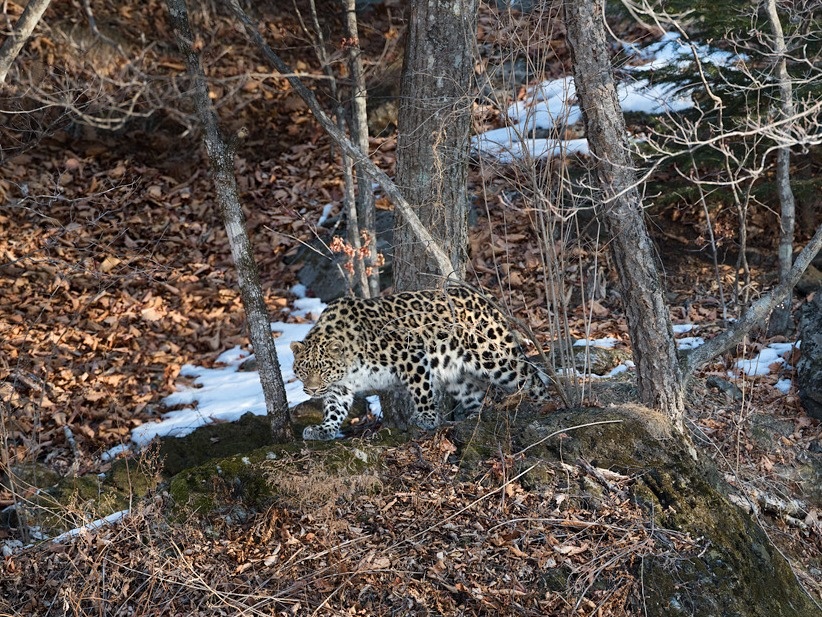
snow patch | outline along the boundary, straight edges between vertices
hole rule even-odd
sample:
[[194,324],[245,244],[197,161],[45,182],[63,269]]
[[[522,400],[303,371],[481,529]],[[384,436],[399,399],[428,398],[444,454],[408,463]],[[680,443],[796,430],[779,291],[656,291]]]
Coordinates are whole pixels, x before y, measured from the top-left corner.
[[[162,422],[143,424],[132,431],[132,442],[142,447],[158,436],[185,436],[201,426],[217,422],[235,421],[248,412],[258,415],[266,415],[265,401],[257,371],[239,371],[240,367],[252,354],[238,346],[222,353],[216,361],[223,366],[208,368],[187,364],[181,368],[180,374],[194,379],[193,386],[179,386],[177,391],[166,397],[163,402],[167,407],[184,406],[189,407],[164,413]],[[276,322],[271,324],[272,331],[281,333],[275,344],[289,405],[293,406],[310,398],[303,391],[302,384],[293,373],[293,354],[290,349],[290,342],[303,340],[313,324],[291,324]]]
[[94,521],[81,527],[70,530],[52,539],[53,543],[59,543],[82,534],[116,522],[122,519],[128,514],[130,510],[126,509],[111,514],[103,518]]
[[704,344],[705,340],[701,337],[685,337],[676,340],[677,348],[681,350],[691,350],[696,348]]
[[[506,112],[510,125],[472,137],[472,147],[478,153],[489,156],[506,165],[518,160],[539,159],[576,154],[587,155],[589,151],[587,139],[550,139],[531,136],[535,130],[560,130],[577,124],[581,118],[581,112],[576,102],[575,84],[572,75],[560,78],[548,80],[527,88],[524,100],[513,103]],[[701,62],[718,66],[730,66],[742,57],[702,44],[692,45],[681,41],[679,33],[666,33],[659,41],[642,48],[634,45],[626,45],[624,50],[643,64],[624,68],[624,73],[630,79],[617,84],[617,92],[622,110],[626,112],[638,112],[654,115],[684,111],[694,107],[693,96],[697,88],[692,85],[681,86],[672,82],[654,83],[650,75],[656,69],[685,69],[691,66],[695,51]]]
[[613,349],[618,342],[618,339],[611,337],[606,337],[601,339],[584,339],[576,340],[573,345],[575,347],[591,347],[607,349]]
[[792,383],[791,379],[783,378],[778,380],[775,386],[779,391],[786,395],[789,393]]
[[742,371],[746,376],[761,376],[769,374],[773,365],[785,365],[785,360],[780,356],[792,347],[790,344],[771,344],[759,352],[755,358],[748,360],[744,359],[736,361],[736,367]]
[[334,207],[334,204],[330,203],[324,206],[320,217],[317,223],[317,226],[322,226],[328,219]]

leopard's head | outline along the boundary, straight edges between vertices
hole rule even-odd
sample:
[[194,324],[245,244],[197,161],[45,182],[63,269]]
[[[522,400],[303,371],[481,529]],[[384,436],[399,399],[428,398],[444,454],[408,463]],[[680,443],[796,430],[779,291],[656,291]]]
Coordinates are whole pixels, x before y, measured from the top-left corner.
[[350,360],[345,348],[339,341],[327,340],[323,341],[309,338],[304,342],[292,342],[290,346],[294,356],[293,368],[296,375],[303,383],[304,391],[311,397],[323,396],[332,385],[342,379],[347,373]]

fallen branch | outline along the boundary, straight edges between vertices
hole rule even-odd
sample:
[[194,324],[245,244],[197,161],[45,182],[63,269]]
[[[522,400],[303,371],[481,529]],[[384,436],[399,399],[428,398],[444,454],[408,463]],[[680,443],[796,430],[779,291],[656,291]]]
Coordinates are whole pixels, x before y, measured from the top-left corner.
[[787,277],[768,294],[752,304],[734,325],[724,332],[710,340],[686,356],[682,362],[683,377],[686,382],[693,374],[696,369],[733,347],[757,324],[763,322],[768,315],[791,291],[816,255],[822,248],[822,226],[820,226],[812,238],[798,256],[793,266],[788,273]]

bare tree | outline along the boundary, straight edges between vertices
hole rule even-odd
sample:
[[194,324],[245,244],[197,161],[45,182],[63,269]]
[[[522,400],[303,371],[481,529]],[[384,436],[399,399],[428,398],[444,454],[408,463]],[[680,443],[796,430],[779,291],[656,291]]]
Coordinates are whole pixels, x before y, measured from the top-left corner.
[[[369,156],[369,145],[366,102],[367,94],[365,76],[361,54],[357,22],[355,0],[343,0],[346,13],[346,31],[348,38],[346,45],[349,58],[349,66],[351,81],[351,100],[350,129],[352,141],[357,144],[365,157]],[[357,183],[356,210],[357,214],[357,228],[362,235],[361,241],[365,243],[368,256],[364,265],[367,284],[361,291],[363,297],[375,297],[379,295],[380,287],[376,241],[375,201],[370,179],[361,163],[355,164]]]
[[[463,278],[467,259],[467,216],[469,203],[467,192],[468,143],[472,97],[468,96],[474,66],[473,51],[475,47],[477,0],[413,0],[409,5],[408,30],[403,68],[398,133],[397,180],[425,227],[432,231],[436,240],[446,253],[458,278]],[[441,274],[430,259],[427,248],[401,220],[396,220],[394,232],[394,287],[399,290],[429,288],[442,283]]]
[[[738,222],[734,299],[739,313],[744,312],[752,298],[751,275],[747,257],[749,213],[755,208],[769,208],[757,196],[757,189],[770,180],[774,153],[776,161],[776,192],[779,202],[779,280],[784,281],[791,269],[795,221],[795,208],[790,175],[791,151],[803,152],[822,143],[820,115],[822,104],[817,97],[796,94],[817,90],[822,76],[813,26],[817,9],[810,3],[779,4],[764,0],[750,8],[763,7],[772,34],[761,28],[759,12],[751,15],[751,26],[741,34],[729,31],[727,43],[738,53],[728,66],[714,65],[708,68],[699,51],[677,19],[646,2],[623,1],[635,14],[650,18],[658,28],[673,28],[679,32],[681,44],[690,48],[693,58],[693,73],[676,79],[684,91],[700,91],[700,102],[694,114],[665,116],[659,120],[662,127],[647,144],[656,151],[648,176],[663,162],[673,162],[675,169],[704,195],[718,190],[729,194],[736,209]],[[783,331],[790,316],[790,297],[778,305],[770,317],[769,331]],[[787,12],[791,28],[783,33],[778,10]],[[688,152],[689,170],[681,170],[677,158]],[[699,160],[717,160],[719,164],[697,167]]]
[[50,0],[30,0],[12,31],[8,36],[0,49],[0,84],[4,83],[7,75],[14,61],[28,39],[50,3]]
[[258,363],[260,379],[264,394],[267,412],[271,425],[272,439],[276,442],[289,441],[291,437],[287,400],[273,337],[271,333],[269,315],[266,307],[250,240],[247,233],[244,215],[240,204],[234,172],[234,154],[220,133],[217,117],[209,98],[206,78],[197,53],[194,48],[195,38],[190,27],[185,0],[167,0],[171,22],[180,50],[184,57],[194,85],[193,92],[196,107],[205,131],[204,139],[211,163],[217,197],[238,275],[241,295],[249,326],[251,340]]
[[603,203],[600,213],[611,241],[610,245],[619,279],[631,340],[633,357],[636,365],[640,399],[648,406],[660,409],[671,418],[675,426],[684,432],[683,374],[678,359],[669,312],[658,272],[656,253],[644,223],[641,199],[637,186],[637,179],[627,142],[625,124],[617,94],[605,31],[603,4],[596,0],[565,0],[564,6],[567,37],[573,63],[576,88],[586,132],[594,159],[595,171]]
[[[366,274],[366,264],[364,259],[358,258],[362,253],[362,235],[360,230],[357,198],[354,177],[353,161],[344,149],[341,153],[341,164],[343,176],[343,204],[346,221],[347,242],[353,255],[350,264],[350,271],[347,267],[344,272],[351,277],[350,289],[364,297],[370,297],[369,278]],[[321,25],[319,19],[315,0],[310,0],[309,5],[313,29],[306,28],[298,9],[297,14],[303,24],[304,31],[312,40],[316,55],[328,80],[330,98],[334,101],[333,112],[337,127],[344,134],[347,126],[345,109],[341,100],[336,76],[329,57]]]
[[[777,149],[776,176],[777,192],[780,204],[780,235],[778,251],[779,275],[780,281],[786,280],[792,264],[795,221],[795,200],[791,185],[790,163],[791,159],[790,145],[786,145]],[[791,119],[795,113],[793,97],[792,79],[788,71],[787,62],[787,48],[781,22],[777,9],[776,0],[765,0],[764,5],[773,36],[774,58],[776,66],[776,77],[779,87],[780,108],[779,118]],[[783,333],[787,330],[791,315],[791,299],[789,294],[772,313],[768,330],[773,333]]]

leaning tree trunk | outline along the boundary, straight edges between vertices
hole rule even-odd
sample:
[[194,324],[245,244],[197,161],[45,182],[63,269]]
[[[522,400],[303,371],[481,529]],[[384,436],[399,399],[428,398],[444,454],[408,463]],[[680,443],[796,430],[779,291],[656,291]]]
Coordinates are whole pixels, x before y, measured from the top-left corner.
[[[471,98],[470,87],[474,66],[477,0],[411,0],[408,22],[408,31],[402,77],[397,150],[397,182],[422,221],[448,256],[457,278],[463,278],[467,259],[467,214],[468,210],[467,179]],[[431,259],[427,249],[401,219],[396,219],[394,231],[393,281],[396,290],[429,288],[442,284],[443,275]]]
[[30,0],[12,31],[6,38],[0,50],[0,84],[4,83],[9,70],[50,3],[50,0]]
[[271,427],[272,440],[276,442],[283,442],[291,439],[287,401],[274,341],[271,332],[269,315],[264,300],[251,244],[245,226],[245,220],[239,200],[234,172],[234,154],[221,136],[216,115],[209,99],[206,80],[198,54],[191,48],[194,39],[189,23],[185,0],[167,0],[172,26],[176,34],[177,42],[194,82],[193,94],[196,107],[204,127],[206,146],[211,163],[217,197],[238,274],[240,291],[250,331],[250,337],[258,363],[259,374]]
[[619,279],[637,373],[639,394],[643,403],[664,412],[680,430],[684,431],[684,404],[682,372],[679,364],[668,308],[658,272],[656,254],[645,225],[636,176],[628,147],[624,120],[618,99],[604,26],[604,8],[602,0],[564,0],[564,7],[567,38],[573,64],[576,90],[602,196],[601,216],[611,240],[610,244]]

